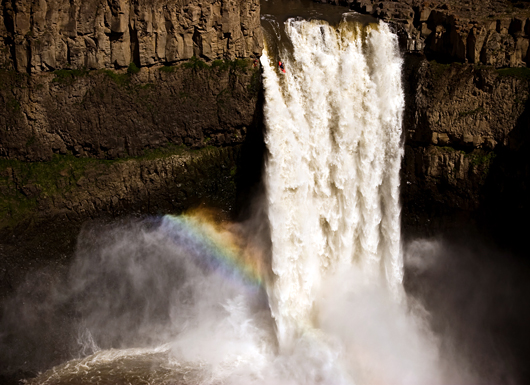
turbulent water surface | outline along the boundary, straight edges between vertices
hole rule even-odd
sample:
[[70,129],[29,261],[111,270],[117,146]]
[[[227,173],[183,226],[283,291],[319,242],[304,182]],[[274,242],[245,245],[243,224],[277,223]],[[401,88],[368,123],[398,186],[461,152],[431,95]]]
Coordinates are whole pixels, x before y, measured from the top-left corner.
[[[395,36],[385,24],[356,21],[346,14],[338,24],[299,18],[281,18],[265,14],[262,19],[268,42],[261,62],[264,77],[267,160],[265,167],[266,200],[262,203],[269,219],[272,250],[264,250],[251,224],[217,224],[203,213],[165,218],[81,234],[76,262],[70,277],[70,293],[78,304],[80,358],[58,366],[40,375],[31,383],[48,384],[250,384],[434,384],[443,382],[435,341],[420,321],[406,311],[400,234],[399,169],[403,151],[401,145],[401,118],[404,100],[401,82],[401,62]],[[285,74],[278,66],[279,59],[285,63]]]

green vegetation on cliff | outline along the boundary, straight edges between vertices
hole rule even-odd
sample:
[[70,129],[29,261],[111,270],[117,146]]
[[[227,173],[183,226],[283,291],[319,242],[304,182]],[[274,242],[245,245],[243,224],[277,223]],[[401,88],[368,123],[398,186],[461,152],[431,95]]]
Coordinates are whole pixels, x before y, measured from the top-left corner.
[[89,75],[89,71],[85,69],[61,69],[53,72],[55,74],[54,82],[65,84],[72,84],[77,78]]
[[133,61],[132,63],[130,63],[127,69],[127,73],[132,74],[136,74],[140,72],[140,67],[139,69]]
[[128,86],[130,83],[130,73],[119,73],[111,70],[105,69],[101,70],[100,69],[100,73],[103,73],[115,83],[119,86],[124,87]]
[[54,155],[51,161],[45,162],[26,162],[15,160],[0,160],[0,190],[2,197],[0,201],[0,215],[3,219],[0,223],[0,228],[14,225],[26,218],[38,207],[37,199],[46,199],[60,193],[65,193],[75,188],[77,181],[81,179],[87,170],[97,165],[107,166],[114,162],[87,158],[83,159],[77,158],[72,155]]
[[[190,69],[197,71],[204,70],[231,71],[232,72],[247,72],[247,70],[254,67],[253,61],[249,59],[219,60],[214,60],[210,64],[194,56],[187,61],[179,65],[165,65],[159,68],[161,72],[170,73],[176,72],[179,68]],[[258,69],[256,65],[254,69]]]
[[462,150],[459,150],[453,147],[447,146],[435,146],[438,148],[443,151],[451,153],[460,153],[466,155],[466,152]]
[[204,61],[194,56],[187,62],[182,64],[182,67],[188,69],[198,70],[210,68]]
[[78,79],[95,73],[102,73],[106,75],[117,84],[121,86],[125,86],[129,84],[130,78],[131,75],[138,74],[141,70],[132,62],[127,69],[127,73],[121,73],[108,69],[103,69],[98,71],[94,70],[90,71],[85,68],[81,69],[60,69],[53,72],[55,76],[53,82],[70,85],[71,84]]
[[440,63],[434,60],[432,60],[428,63],[430,64],[430,69],[432,73],[432,76],[433,80],[437,80],[441,78],[445,71],[446,71],[451,68],[451,64],[446,64]]
[[513,68],[507,68],[497,69],[496,71],[500,77],[513,77],[530,80],[530,68],[526,67],[515,67]]
[[484,166],[484,171],[487,172],[491,164],[496,157],[495,152],[491,151],[487,151],[476,149],[470,153],[465,156],[469,157],[469,158],[472,165],[477,167]]
[[[174,179],[163,180],[171,169],[183,167],[182,171],[175,171],[182,178],[208,177],[214,184],[216,178],[225,178],[226,189],[235,190],[236,167],[231,165],[234,160],[226,158],[225,150],[211,147],[194,150],[181,145],[168,145],[162,148],[146,151],[140,156],[109,160],[89,158],[78,158],[72,155],[54,155],[51,161],[43,162],[27,162],[16,160],[0,160],[0,229],[12,227],[25,223],[39,221],[39,215],[52,216],[57,213],[74,210],[73,206],[78,206],[80,211],[97,210],[96,202],[108,207],[115,204],[118,194],[117,188],[123,190],[128,183],[133,187],[135,192],[138,186],[153,184],[154,188],[160,189],[157,183],[164,185],[174,183],[176,188],[183,184]],[[226,162],[224,176],[216,170],[211,176],[207,168],[220,166]],[[189,194],[193,194],[197,187],[191,186],[181,199],[185,200]],[[95,215],[96,211],[88,214]],[[230,197],[236,193],[231,192]]]
[[445,153],[451,157],[455,156],[455,155],[459,157],[463,155],[464,159],[468,159],[470,166],[473,166],[474,172],[480,175],[481,182],[484,182],[489,172],[491,166],[493,162],[497,155],[494,151],[474,148],[471,152],[467,152],[450,146],[435,146],[436,150],[439,152]]

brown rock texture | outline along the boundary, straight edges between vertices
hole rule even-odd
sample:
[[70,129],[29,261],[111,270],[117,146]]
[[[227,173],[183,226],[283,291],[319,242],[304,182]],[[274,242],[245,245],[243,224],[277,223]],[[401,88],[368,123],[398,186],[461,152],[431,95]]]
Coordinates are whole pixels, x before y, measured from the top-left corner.
[[[79,222],[103,214],[113,216],[134,213],[156,213],[159,204],[161,212],[179,212],[198,203],[189,197],[193,194],[203,196],[202,187],[219,197],[226,193],[225,210],[232,206],[235,192],[227,192],[223,185],[223,172],[208,172],[211,167],[227,167],[221,158],[211,155],[197,162],[168,165],[166,157],[155,159],[159,151],[165,152],[176,148],[188,151],[214,146],[212,150],[231,153],[231,163],[238,157],[232,154],[244,142],[248,130],[256,126],[259,90],[261,86],[259,65],[253,58],[262,54],[259,1],[225,0],[192,1],[152,0],[94,0],[84,1],[14,0],[2,2],[0,8],[0,161],[2,193],[0,204],[4,219],[0,227],[17,226],[31,219],[35,224],[61,218]],[[184,194],[173,189],[183,184],[182,177],[191,188]],[[101,161],[114,161],[118,159],[126,161],[106,169]],[[149,163],[128,161],[143,156],[155,156]],[[70,158],[75,166],[55,169]],[[77,175],[78,166],[89,174]],[[173,193],[155,193],[164,188]],[[46,175],[46,179],[36,178],[36,174]]]
[[439,220],[446,215],[454,221],[456,211],[471,217],[493,228],[503,223],[505,229],[518,222],[514,218],[524,217],[528,209],[526,194],[530,183],[530,163],[525,153],[528,149],[530,131],[529,70],[525,68],[499,70],[459,64],[444,65],[409,55],[405,71],[407,103],[404,120],[405,138],[405,155],[402,171],[402,196],[405,226],[430,228],[436,231],[429,222]]
[[[477,149],[492,150],[498,145],[512,147],[518,146],[510,137],[510,133],[516,125],[518,119],[524,111],[529,95],[529,85],[526,77],[518,76],[516,70],[512,76],[509,71],[455,64],[447,65],[422,60],[414,71],[411,86],[415,86],[412,96],[414,103],[407,112],[407,142],[428,144],[466,149]],[[521,73],[530,73],[525,68]]]
[[249,137],[259,135],[261,81],[259,65],[253,58],[261,56],[262,40],[258,0],[183,1],[101,0],[87,1],[14,0],[0,3],[0,257],[4,262],[0,268],[0,293],[11,291],[28,271],[48,263],[66,263],[74,251],[77,234],[85,221],[136,215],[177,214],[203,203],[230,213],[236,203],[236,186],[240,180],[239,170],[249,169],[240,153],[257,152],[246,148]]
[[81,157],[91,157],[106,159],[139,155],[146,149],[163,147],[169,143],[197,148],[207,145],[229,145],[242,143],[247,129],[253,122],[256,111],[260,80],[259,69],[254,67],[251,61],[216,62],[211,66],[206,66],[202,61],[196,60],[181,66],[143,68],[137,75],[109,70],[79,71],[62,71],[29,76],[12,71],[0,71],[0,158],[34,161],[50,160],[53,154],[71,154]]
[[530,4],[522,2],[515,4],[509,1],[481,1],[473,0],[459,1],[449,0],[419,1],[415,0],[393,1],[355,0],[347,1],[355,11],[375,16],[395,25],[401,37],[404,48],[410,52],[424,52],[429,59],[435,59],[442,62],[456,62],[490,65],[496,67],[510,67],[527,66],[530,62]]
[[207,60],[245,58],[260,56],[262,48],[262,34],[260,26],[259,0],[210,0],[204,1],[154,0],[16,0],[3,2],[0,11],[0,65],[13,67],[20,72],[36,73],[65,68],[80,69],[123,68],[134,62],[138,67],[170,63],[189,59],[194,56]]
[[228,211],[234,206],[236,187],[235,182],[240,146],[222,148],[210,147],[191,151],[181,146],[151,153],[140,157],[110,161],[91,159],[80,159],[73,156],[56,156],[52,162],[36,162],[4,161],[0,166],[0,191],[3,197],[0,206],[0,228],[24,222],[38,223],[52,219],[61,221],[80,222],[89,218],[97,218],[104,214],[111,217],[126,214],[155,214],[178,213],[202,203]]

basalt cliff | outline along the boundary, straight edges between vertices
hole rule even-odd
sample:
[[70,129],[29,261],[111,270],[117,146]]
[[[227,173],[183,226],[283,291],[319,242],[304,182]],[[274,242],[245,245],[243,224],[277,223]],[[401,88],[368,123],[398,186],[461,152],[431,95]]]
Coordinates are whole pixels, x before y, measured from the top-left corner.
[[[263,154],[259,58],[263,46],[259,1],[187,1],[97,0],[85,2],[29,1],[3,1],[0,10],[0,172],[2,234],[12,234],[13,229],[56,220],[79,223],[87,219],[107,216],[179,212],[202,201],[230,212],[236,204],[236,185],[249,187],[259,181],[260,163]],[[527,4],[506,2],[440,1],[427,2],[355,0],[335,3],[385,20],[394,26],[403,48],[406,107],[404,119],[405,154],[402,171],[403,223],[413,234],[442,226],[456,213],[480,222],[485,213],[504,222],[526,210],[525,196],[529,165],[524,156],[528,126],[528,78],[530,15]]]
[[255,59],[260,56],[263,45],[259,1],[93,1],[3,1],[0,8],[0,155],[1,227],[4,235],[3,253],[11,255],[11,235],[45,222],[80,223],[89,218],[130,214],[176,213],[203,201],[228,211],[234,206],[237,163],[248,130],[257,125],[260,76]]
[[499,69],[455,63],[443,64],[410,55],[406,60],[405,72],[407,101],[404,120],[405,138],[405,155],[402,168],[402,187],[403,221],[405,228],[414,229],[412,233],[433,233],[445,228],[452,228],[462,231],[471,223],[504,242],[521,245],[521,235],[527,228],[523,220],[528,213],[527,199],[529,176],[529,163],[527,157],[530,122],[529,113],[529,72],[527,68],[507,68]]
[[[62,265],[71,256],[80,227],[88,221],[181,212],[204,203],[232,216],[244,214],[244,203],[259,187],[264,153],[262,115],[263,97],[258,59],[263,47],[259,0],[93,0],[87,1],[3,0],[0,7],[0,258],[0,297],[14,289],[28,271],[51,263]],[[329,2],[386,20],[399,35],[404,58],[403,76],[406,100],[403,128],[405,152],[401,174],[402,219],[405,237],[474,226],[506,243],[518,244],[528,230],[530,169],[528,157],[530,72],[530,21],[527,3],[500,1],[335,1]]]
[[262,46],[259,2],[255,0],[246,1],[234,0],[213,1],[137,0],[44,1],[18,0],[14,1],[3,1],[0,11],[0,63],[15,67],[18,72],[36,73],[65,68],[101,69],[106,68],[125,68],[132,62],[139,66],[150,66],[170,63],[201,56],[208,60],[241,58],[260,55]]
[[259,178],[260,151],[260,101],[261,81],[256,59],[261,55],[263,45],[259,1],[99,1],[17,1],[1,1],[0,12],[0,257],[0,297],[14,290],[27,272],[51,263],[60,265],[72,256],[78,231],[88,221],[114,219],[118,217],[175,214],[204,204],[225,213],[234,212],[239,192],[250,188]]

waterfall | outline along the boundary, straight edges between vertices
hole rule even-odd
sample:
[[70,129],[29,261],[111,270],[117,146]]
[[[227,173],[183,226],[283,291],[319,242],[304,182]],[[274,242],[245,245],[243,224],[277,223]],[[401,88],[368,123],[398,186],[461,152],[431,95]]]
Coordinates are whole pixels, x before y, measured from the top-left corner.
[[[404,100],[401,82],[401,64],[396,37],[385,24],[362,24],[343,21],[335,28],[325,22],[290,19],[285,24],[285,35],[289,41],[269,43],[261,60],[264,72],[266,135],[266,143],[269,153],[266,169],[266,181],[268,212],[271,227],[274,282],[269,292],[271,310],[276,322],[280,347],[287,347],[308,328],[313,328],[315,298],[325,277],[353,265],[362,271],[362,280],[382,280],[398,302],[401,297],[402,261],[400,242],[399,171],[403,152],[401,144],[401,122]],[[278,68],[278,60],[285,62],[285,74]],[[271,46],[278,46],[278,52],[271,52]]]
[[[77,341],[83,348],[79,359],[69,361],[38,376],[30,385],[79,383],[184,384],[370,385],[375,384],[439,385],[445,383],[440,370],[436,340],[404,304],[402,256],[400,234],[399,171],[403,151],[401,144],[401,120],[404,102],[401,80],[401,65],[396,38],[385,24],[364,24],[344,20],[336,26],[313,20],[289,19],[282,25],[271,17],[272,32],[261,60],[264,75],[267,160],[265,166],[266,208],[271,230],[272,262],[266,256],[270,249],[259,242],[263,226],[256,218],[244,223],[217,222],[208,210],[198,210],[177,217],[169,216],[87,230],[80,236],[76,259],[69,278],[70,285],[64,288],[79,309],[83,333]],[[278,68],[278,60],[285,62],[285,73]],[[62,295],[57,305],[65,308]]]

